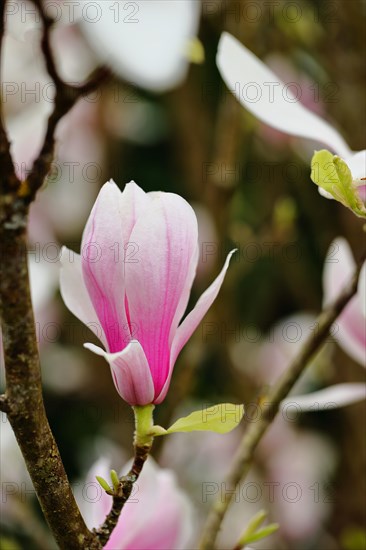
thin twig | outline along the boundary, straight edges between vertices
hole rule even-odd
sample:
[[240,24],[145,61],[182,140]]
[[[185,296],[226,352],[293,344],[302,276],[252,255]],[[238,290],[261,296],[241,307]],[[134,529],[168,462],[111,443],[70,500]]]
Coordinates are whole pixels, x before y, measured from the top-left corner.
[[252,464],[254,452],[266,431],[278,412],[281,402],[288,394],[314,355],[325,341],[331,326],[356,292],[358,279],[362,263],[360,262],[356,271],[350,282],[335,301],[320,314],[317,320],[318,330],[313,333],[304,344],[300,352],[285,372],[263,400],[267,405],[259,421],[250,425],[244,435],[235,457],[230,471],[225,482],[226,492],[226,498],[218,497],[214,503],[209,514],[200,543],[200,550],[213,550],[223,520],[227,512],[236,487],[240,481],[244,480]]
[[6,393],[7,415],[21,450],[43,511],[58,545],[65,550],[89,548],[101,548],[97,539],[87,528],[77,506],[55,441],[48,422],[43,402],[40,369],[29,285],[26,246],[26,237],[24,228],[16,229],[4,225],[0,229],[0,239],[4,248],[0,257],[0,316],[5,335],[3,342],[6,371]]
[[[4,194],[12,190],[17,188],[20,182],[19,181],[15,174],[14,168],[10,152],[10,145],[3,123],[2,113],[0,113],[0,164],[1,168],[0,175],[0,192]],[[4,24],[5,0],[0,0],[0,60],[1,58],[2,45],[4,34]]]
[[79,86],[74,86],[63,81],[60,77],[58,73],[50,41],[51,30],[54,23],[53,19],[49,17],[45,11],[44,5],[41,0],[32,0],[39,11],[43,26],[43,33],[41,41],[41,48],[45,61],[48,74],[54,82],[56,90],[54,101],[54,109],[48,119],[47,127],[44,142],[39,155],[33,166],[25,184],[22,188],[22,196],[27,203],[31,202],[50,170],[54,156],[55,138],[55,132],[57,125],[61,118],[71,110],[79,98],[95,90],[110,77],[110,71],[104,67],[98,68],[89,78],[85,83]]
[[97,536],[100,542],[103,546],[107,543],[112,533],[118,522],[121,513],[124,506],[131,494],[134,484],[138,479],[141,473],[144,464],[149,454],[152,445],[147,445],[145,446],[135,446],[135,451],[134,460],[131,468],[127,475],[120,478],[120,483],[116,492],[113,496],[113,502],[112,507],[102,526],[97,529],[92,530]]

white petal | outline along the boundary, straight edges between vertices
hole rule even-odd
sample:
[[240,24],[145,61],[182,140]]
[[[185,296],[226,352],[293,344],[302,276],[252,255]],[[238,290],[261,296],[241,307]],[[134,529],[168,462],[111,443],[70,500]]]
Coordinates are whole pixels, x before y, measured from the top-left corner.
[[[366,177],[366,150],[365,150],[354,153],[353,155],[349,156],[344,159],[346,162],[352,174],[353,180],[361,180]],[[359,183],[365,183],[363,180]]]
[[[92,8],[85,8],[85,13],[80,23],[82,31],[102,61],[108,64],[123,78],[139,86],[158,91],[166,90],[179,84],[186,74],[188,62],[185,52],[189,39],[196,36],[200,11],[200,3],[196,0],[141,0],[137,2],[123,1],[104,1],[96,4],[99,8],[94,11],[96,20],[92,21]],[[85,16],[90,10],[90,17]],[[85,2],[85,6],[91,3]]]
[[91,329],[104,345],[106,345],[106,339],[98,318],[91,301],[85,285],[81,267],[81,256],[63,246],[61,256],[60,287],[61,295],[67,307],[77,318]]
[[287,398],[281,402],[280,410],[285,410],[292,407],[297,410],[306,411],[311,411],[326,410],[341,407],[361,401],[366,398],[366,384],[362,383],[345,383],[331,386],[322,390],[299,396],[292,396]]
[[366,319],[366,262],[364,262],[359,276],[358,289],[358,293],[357,291],[359,302],[360,300],[362,314]]
[[38,262],[34,256],[28,256],[28,260],[30,283],[32,302],[36,312],[42,310],[53,296],[58,285],[58,269],[56,264],[43,260],[39,261]]
[[324,305],[327,305],[335,299],[353,275],[355,268],[355,262],[348,242],[343,237],[337,237],[331,244],[327,252],[324,264],[323,277]]
[[318,191],[320,195],[330,200],[334,200],[334,199],[333,195],[332,195],[324,189],[322,187],[318,186]]
[[242,45],[237,39],[225,32],[220,39],[217,57],[217,65],[222,76],[230,91],[232,91],[239,102],[255,116],[263,122],[279,130],[292,135],[312,139],[325,144],[340,156],[349,156],[352,152],[338,131],[322,119],[307,109],[299,101],[302,90],[295,88],[294,83],[285,84],[263,63],[251,52]]

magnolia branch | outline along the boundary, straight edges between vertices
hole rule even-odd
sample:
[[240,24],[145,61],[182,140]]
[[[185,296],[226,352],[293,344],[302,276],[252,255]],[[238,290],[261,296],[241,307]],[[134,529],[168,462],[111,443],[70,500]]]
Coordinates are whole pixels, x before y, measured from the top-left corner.
[[103,524],[100,528],[94,530],[94,532],[103,546],[107,543],[117,523],[124,506],[131,494],[134,483],[138,480],[145,462],[151,449],[151,445],[145,445],[143,446],[135,446],[135,454],[133,463],[131,468],[127,475],[120,478],[118,487],[113,495],[113,502],[112,507]]
[[[0,128],[1,195],[0,200],[0,239],[2,246],[0,257],[0,313],[6,373],[6,393],[0,397],[0,409],[5,412],[14,432],[23,455],[41,506],[53,534],[60,548],[67,550],[80,549],[101,549],[101,544],[96,535],[88,530],[77,506],[55,441],[48,422],[43,401],[40,368],[29,283],[26,230],[29,205],[50,169],[54,154],[55,130],[60,119],[67,113],[82,94],[97,88],[107,76],[107,70],[101,69],[84,85],[78,88],[63,83],[57,74],[50,46],[49,38],[52,21],[45,17],[41,2],[34,2],[40,11],[43,22],[42,48],[50,75],[55,80],[56,92],[54,110],[49,118],[45,139],[38,158],[35,162],[27,181],[21,183],[15,173],[10,153],[10,144],[1,119]],[[3,39],[5,1],[0,2],[0,45]]]
[[40,0],[33,0],[33,2],[38,9],[43,23],[43,33],[41,41],[41,48],[45,60],[47,71],[54,82],[56,90],[54,101],[54,108],[48,120],[46,133],[43,145],[39,155],[32,168],[32,170],[22,190],[22,194],[28,203],[32,201],[36,193],[41,186],[50,169],[54,157],[55,137],[56,126],[62,117],[71,110],[79,98],[95,90],[110,77],[110,73],[108,69],[104,67],[98,68],[85,83],[79,86],[73,86],[63,81],[58,74],[50,42],[50,35],[54,22],[46,13],[44,9],[44,3]]
[[[0,175],[0,192],[2,193],[6,190],[6,186],[13,189],[18,187],[19,181],[14,172],[13,165],[10,153],[10,146],[4,127],[2,117],[2,111],[0,114],[0,164],[1,168]],[[4,22],[5,0],[0,0],[0,56],[2,49],[2,44],[4,32]]]
[[150,433],[153,426],[153,415],[154,405],[148,405],[144,406],[133,406],[135,421],[134,450],[134,459],[130,470],[127,475],[120,478],[118,484],[113,480],[114,489],[112,493],[107,485],[106,492],[113,496],[113,500],[112,507],[103,524],[100,528],[93,531],[97,536],[100,542],[104,545],[108,542],[113,530],[116,526],[120,515],[124,506],[131,494],[134,484],[138,479],[152,446],[154,438]]
[[362,262],[360,262],[354,275],[347,286],[335,301],[320,314],[317,320],[318,330],[312,334],[304,344],[300,352],[286,371],[263,399],[267,406],[264,410],[259,421],[249,425],[235,456],[231,469],[225,481],[226,493],[226,499],[219,497],[214,503],[209,514],[200,543],[200,550],[213,550],[222,523],[234,495],[236,486],[246,478],[252,464],[254,452],[266,431],[278,413],[281,401],[286,397],[314,355],[320,348],[327,338],[330,329],[334,322],[357,291],[357,285]]

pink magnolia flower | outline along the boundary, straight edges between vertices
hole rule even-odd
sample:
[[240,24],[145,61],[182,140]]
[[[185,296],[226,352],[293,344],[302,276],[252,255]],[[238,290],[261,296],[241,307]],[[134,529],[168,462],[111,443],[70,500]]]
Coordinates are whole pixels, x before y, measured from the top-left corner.
[[[188,498],[178,486],[174,474],[171,470],[159,468],[150,456],[129,500],[126,504],[116,527],[104,548],[108,550],[182,550],[189,548],[192,536],[193,514],[192,506]],[[110,468],[107,459],[100,459],[92,467],[88,474],[83,490],[83,499],[80,499],[80,506],[86,522],[90,528],[99,526],[105,519],[111,508],[112,498],[103,491],[95,479],[96,474],[108,480]]]
[[[366,295],[365,281],[366,277],[366,263],[360,273],[358,292],[350,301],[338,318],[332,329],[332,334],[344,351],[350,355],[354,360],[364,366],[366,366],[366,315],[365,311]],[[323,277],[324,295],[324,300],[326,304],[334,300],[344,286],[350,279],[355,270],[356,265],[350,248],[346,240],[342,238],[336,238],[329,248],[325,262]]]
[[162,402],[166,395],[177,356],[192,334],[215,299],[223,282],[232,252],[228,256],[221,272],[211,285],[203,294],[191,312],[179,323],[186,309],[198,262],[198,238],[197,221],[194,211],[186,201],[176,194],[160,192],[146,193],[134,182],[127,184],[122,194],[114,182],[110,181],[102,187],[85,228],[82,240],[81,257],[64,248],[62,256],[61,292],[66,305],[83,323],[88,324],[104,345],[106,351],[92,344],[84,345],[90,350],[106,359],[110,365],[115,386],[122,398],[132,405],[158,404]]

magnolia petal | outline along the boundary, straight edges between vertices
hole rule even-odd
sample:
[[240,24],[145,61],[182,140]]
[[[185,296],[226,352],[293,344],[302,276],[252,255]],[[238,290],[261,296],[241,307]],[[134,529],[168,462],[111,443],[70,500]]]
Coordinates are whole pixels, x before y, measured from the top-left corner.
[[354,296],[347,305],[332,327],[331,333],[345,352],[355,361],[365,367],[366,367],[366,324],[361,309],[361,305],[359,301],[358,296]]
[[324,306],[329,305],[339,294],[352,277],[356,266],[353,257],[352,252],[348,243],[344,238],[338,236],[331,244],[327,252],[324,264],[323,276]]
[[[125,262],[133,261],[133,243],[130,243],[130,236],[133,228],[139,216],[141,216],[144,210],[150,202],[150,196],[132,180],[126,184],[124,189],[120,196],[120,216],[123,222],[122,225],[122,238],[124,245],[124,250],[125,254],[124,258]],[[131,244],[131,250],[129,250],[129,244]]]
[[355,153],[352,155],[344,159],[346,162],[352,174],[353,180],[360,180],[359,183],[366,177],[366,149]]
[[105,457],[101,457],[95,462],[87,473],[84,483],[81,487],[94,487],[97,492],[98,497],[95,501],[90,499],[86,499],[82,492],[76,494],[77,500],[84,519],[89,529],[93,529],[97,525],[101,524],[111,509],[112,497],[99,487],[95,476],[100,476],[107,480],[110,484],[110,471],[112,466],[110,461],[111,460]]
[[236,248],[228,254],[224,265],[220,273],[217,277],[201,296],[191,312],[186,317],[178,328],[174,338],[172,354],[174,358],[173,363],[181,350],[198,326],[216,298],[223,282],[232,256],[236,252]]
[[359,302],[360,300],[361,307],[361,311],[364,317],[366,318],[366,260],[363,265],[359,276],[358,287],[358,293],[357,291]]
[[218,49],[217,60],[217,65],[223,79],[240,103],[261,121],[283,132],[297,136],[312,139],[327,145],[338,154],[345,157],[351,155],[351,150],[337,130],[325,121],[304,107],[291,92],[291,83],[285,84],[263,63],[251,52],[236,39],[225,31],[221,36]]
[[173,368],[178,355],[186,343],[198,326],[216,298],[223,282],[232,256],[236,250],[236,249],[230,252],[227,257],[224,265],[220,273],[217,277],[201,296],[193,309],[186,317],[177,329],[173,339],[171,351],[169,375],[163,388],[160,394],[155,402],[158,404],[164,399],[168,389]]
[[109,65],[124,79],[130,81],[135,85],[157,91],[163,91],[179,84],[186,75],[188,64],[186,51],[189,40],[196,36],[201,6],[197,0],[142,0],[136,2],[103,0],[98,4],[99,18],[91,20],[84,17],[80,21],[81,29],[89,42],[91,47],[103,61]]
[[132,340],[122,351],[115,353],[107,353],[102,348],[89,343],[84,344],[84,347],[96,354],[104,357],[110,366],[114,383],[117,390],[123,399],[131,405],[146,405],[152,403],[154,396],[154,387],[148,363],[143,349],[137,340]]
[[45,259],[39,260],[39,258],[32,256],[28,256],[28,264],[30,283],[30,287],[32,302],[35,312],[42,311],[49,303],[54,294],[56,289],[58,286],[58,282],[59,276],[57,264],[49,262]]
[[[362,314],[362,307],[361,292],[354,296],[349,302],[333,325],[331,330],[331,334],[337,341],[344,351],[360,364],[366,366],[366,331],[365,320]],[[326,257],[323,274],[324,305],[331,303],[339,294],[351,278],[355,270],[355,262],[353,258],[352,252],[347,242],[344,238],[337,238],[331,243]]]
[[154,193],[149,206],[145,209],[144,214],[137,221],[132,231],[130,240],[138,245],[138,262],[126,264],[126,291],[131,325],[137,330],[136,335],[144,350],[151,370],[157,396],[159,394],[169,373],[170,345],[172,324],[176,321],[176,312],[182,308],[182,294],[187,294],[187,280],[191,275],[192,263],[195,259],[198,239],[197,221],[193,210],[187,202],[179,196],[171,193]]
[[[123,548],[131,550],[147,549],[152,550],[184,550],[191,547],[194,519],[192,506],[188,499],[179,487],[174,473],[167,469],[158,469],[150,456],[142,473],[146,477],[141,484],[139,493],[136,498],[145,506],[143,515],[139,509],[127,515],[128,511],[123,517]],[[121,547],[121,541],[115,538],[109,542],[104,549],[108,550],[114,550]],[[151,491],[148,495],[149,487],[145,486],[148,474],[150,478]],[[143,521],[136,517],[136,521],[131,522],[132,514],[142,516]],[[145,468],[150,464],[155,465],[154,469]],[[136,509],[136,505],[129,507]],[[137,524],[138,528],[133,527]],[[124,528],[128,525],[129,529]],[[163,522],[164,528],[161,528]]]
[[[356,183],[359,196],[361,200],[365,205],[366,203],[366,184],[360,184],[357,179],[356,182]],[[362,183],[364,183],[363,181]]]
[[327,191],[323,188],[319,186],[318,185],[318,190],[319,194],[325,198],[329,199],[330,200],[334,200],[334,198],[332,194]]
[[[191,537],[194,523],[193,508],[188,498],[178,485],[174,472],[160,468],[150,455],[135,486],[135,490],[124,510],[124,512],[105,547],[105,550],[114,550],[118,549],[139,550],[145,548],[153,550],[183,550],[191,547]],[[132,460],[121,470],[120,475],[126,475],[132,465]],[[98,473],[107,476],[109,471],[99,469]],[[101,519],[93,523],[96,525],[104,520],[100,512]],[[97,501],[95,507],[100,508]]]
[[93,332],[101,341],[106,346],[106,340],[104,332],[89,296],[88,292],[83,279],[81,261],[81,256],[63,246],[61,253],[60,288],[61,295],[65,304],[72,313],[83,323],[90,328]]
[[125,282],[124,243],[122,239],[123,231],[122,223],[128,223],[128,219],[123,220],[121,216],[121,192],[115,183],[111,180],[102,187],[90,215],[84,230],[81,248],[83,277],[92,302],[106,336],[108,344],[108,351],[113,352],[122,350],[130,339],[130,333],[125,310]]
[[190,265],[188,270],[186,279],[182,289],[181,295],[179,301],[175,315],[173,319],[170,333],[169,340],[170,346],[173,339],[177,328],[179,323],[182,318],[185,311],[187,307],[194,279],[195,279],[198,264],[199,254],[199,245],[197,241],[196,250],[192,256]]
[[327,388],[309,394],[289,397],[282,401],[280,407],[281,410],[287,409],[293,407],[297,410],[301,409],[302,412],[307,411],[327,410],[345,406],[364,400],[366,397],[366,384],[362,383],[345,383],[331,386]]
[[[105,545],[104,550],[114,550],[118,548],[125,550],[135,548],[134,543],[140,539],[140,533],[145,531],[145,525],[149,515],[155,511],[156,505],[156,500],[160,491],[159,467],[150,455],[146,461],[135,487],[136,491],[132,494],[129,500],[130,505],[127,504],[124,508],[124,512],[117,524],[107,544]],[[119,476],[125,476],[130,470],[134,461],[129,460],[119,472]]]

